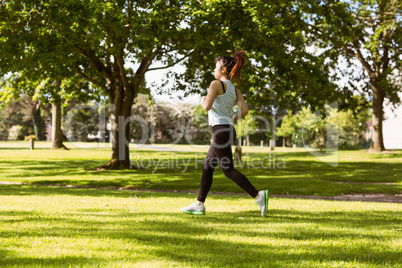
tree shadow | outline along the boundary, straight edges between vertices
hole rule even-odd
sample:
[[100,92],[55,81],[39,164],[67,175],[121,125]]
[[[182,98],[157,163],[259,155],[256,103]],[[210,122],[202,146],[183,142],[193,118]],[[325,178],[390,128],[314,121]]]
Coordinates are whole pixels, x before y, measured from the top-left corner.
[[[396,228],[401,222],[400,216],[396,216],[393,211],[347,212],[336,212],[326,211],[320,214],[305,211],[271,210],[267,218],[256,216],[255,211],[238,211],[234,213],[210,212],[205,216],[193,216],[182,213],[160,212],[149,213],[131,212],[111,212],[106,215],[99,213],[101,209],[82,209],[57,216],[53,214],[29,213],[17,211],[0,211],[1,218],[20,216],[28,226],[33,226],[30,230],[16,229],[16,234],[0,230],[0,238],[13,238],[18,234],[19,239],[40,239],[46,237],[72,239],[80,237],[90,241],[101,239],[107,244],[93,247],[97,257],[91,258],[76,256],[62,256],[43,259],[19,256],[16,252],[5,250],[1,251],[0,265],[26,265],[28,261],[33,265],[56,265],[60,264],[77,265],[100,265],[126,261],[133,263],[150,258],[155,261],[168,261],[185,266],[232,267],[246,267],[285,266],[290,263],[308,263],[312,265],[337,262],[355,263],[365,265],[377,265],[384,263],[391,265],[399,265],[401,260],[400,252],[385,249],[384,245],[400,236],[389,232],[385,235],[380,233],[391,228]],[[123,248],[127,251],[126,255],[117,254],[113,257],[100,257],[104,250],[117,253]],[[108,241],[121,241],[113,249],[107,246]],[[378,233],[362,234],[362,230],[374,230],[378,230]],[[355,246],[347,244],[354,240]],[[142,249],[136,252],[136,246]],[[83,219],[84,215],[90,218]],[[105,215],[108,220],[104,220]]]
[[[126,170],[96,171],[91,169],[102,164],[105,160],[96,160],[88,161],[72,159],[54,160],[50,161],[40,160],[26,160],[19,162],[12,160],[3,160],[0,166],[0,172],[4,171],[5,176],[13,181],[20,181],[40,185],[56,184],[61,185],[73,185],[107,187],[134,187],[148,189],[188,190],[198,190],[201,175],[202,153],[198,159],[186,157],[193,155],[186,152],[175,152],[174,158],[170,158],[170,152],[159,153],[153,159],[152,152],[146,151],[137,151],[147,155],[150,165],[144,169]],[[303,160],[310,154],[306,152],[278,153],[278,157],[290,157],[283,169],[264,167],[254,167],[250,160],[244,166],[237,169],[245,174],[258,190],[268,188],[272,194],[311,195],[335,195],[355,193],[378,193],[399,194],[402,190],[402,184],[389,185],[349,184],[335,184],[331,181],[342,182],[383,182],[398,183],[402,181],[402,165],[398,163],[377,162],[373,161],[357,162],[340,162],[336,168],[322,162],[311,160]],[[214,182],[212,191],[219,191],[242,192],[242,190],[230,180],[226,178],[220,168],[217,168],[214,174]],[[263,158],[265,154],[252,154],[256,158]],[[164,158],[168,161],[164,165],[157,161]],[[302,160],[294,160],[296,157]],[[8,173],[11,169],[16,169]]]

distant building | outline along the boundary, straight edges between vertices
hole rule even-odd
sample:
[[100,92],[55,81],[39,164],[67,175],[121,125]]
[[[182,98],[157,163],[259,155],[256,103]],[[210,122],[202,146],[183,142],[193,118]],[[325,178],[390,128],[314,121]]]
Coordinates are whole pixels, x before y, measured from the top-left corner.
[[52,127],[50,123],[49,122],[46,126],[46,141],[51,141],[52,139]]
[[[384,104],[384,111],[385,119],[383,123],[383,131],[384,145],[386,149],[402,149],[402,104],[393,111],[391,110],[392,106]],[[400,92],[399,96],[402,100],[402,95]]]

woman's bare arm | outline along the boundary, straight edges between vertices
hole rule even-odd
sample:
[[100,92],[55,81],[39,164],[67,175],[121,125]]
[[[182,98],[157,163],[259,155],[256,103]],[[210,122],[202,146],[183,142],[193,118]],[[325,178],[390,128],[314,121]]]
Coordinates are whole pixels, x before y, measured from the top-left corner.
[[244,99],[239,90],[235,89],[236,91],[236,104],[238,105],[239,109],[238,113],[233,116],[233,122],[236,123],[239,119],[244,118],[244,117],[249,111],[248,107]]
[[207,96],[202,97],[201,101],[201,105],[204,110],[209,111],[211,108],[216,97],[217,96],[219,87],[221,87],[221,82],[220,84],[219,80],[216,80],[212,81],[208,90],[208,92]]

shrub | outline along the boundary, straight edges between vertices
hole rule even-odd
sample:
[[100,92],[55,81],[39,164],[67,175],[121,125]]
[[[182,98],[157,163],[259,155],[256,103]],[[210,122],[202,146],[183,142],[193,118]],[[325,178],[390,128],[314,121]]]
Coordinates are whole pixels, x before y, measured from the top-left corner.
[[9,130],[8,140],[14,141],[17,140],[22,140],[24,137],[24,127],[20,125],[13,125]]

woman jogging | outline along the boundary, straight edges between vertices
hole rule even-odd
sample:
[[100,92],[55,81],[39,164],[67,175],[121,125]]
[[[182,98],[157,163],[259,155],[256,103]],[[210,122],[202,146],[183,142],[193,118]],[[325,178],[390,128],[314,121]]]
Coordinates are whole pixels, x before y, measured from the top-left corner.
[[[238,51],[231,57],[219,57],[215,59],[216,66],[214,72],[216,80],[212,81],[209,88],[207,96],[202,97],[201,101],[201,105],[204,110],[208,111],[208,119],[209,123],[212,127],[212,142],[202,167],[202,173],[199,194],[196,202],[187,207],[180,209],[184,212],[189,214],[204,215],[205,211],[204,203],[212,184],[213,177],[213,173],[218,163],[226,176],[233,181],[250,195],[260,207],[262,216],[266,215],[268,207],[268,190],[263,190],[258,192],[255,188],[245,176],[234,168],[232,152],[231,146],[236,139],[236,133],[233,125],[248,113],[248,107],[239,91],[234,86],[233,81],[239,82],[241,70],[245,61],[244,56],[244,51]],[[232,108],[236,103],[239,108],[239,112],[232,117]]]

